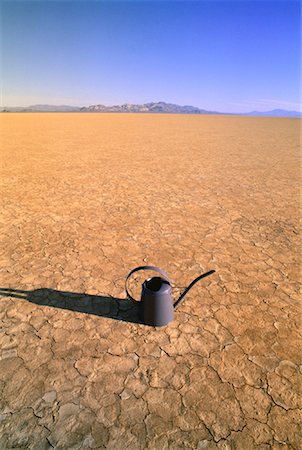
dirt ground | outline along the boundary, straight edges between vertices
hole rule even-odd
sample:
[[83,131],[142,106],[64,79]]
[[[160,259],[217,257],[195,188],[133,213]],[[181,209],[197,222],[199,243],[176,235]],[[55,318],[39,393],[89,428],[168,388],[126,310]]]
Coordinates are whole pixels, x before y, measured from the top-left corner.
[[[299,175],[300,119],[225,116],[63,113],[8,113],[0,115],[1,139],[1,272],[0,449],[36,449],[170,449],[302,449],[299,431],[301,400],[301,339],[299,218],[300,212]],[[129,270],[141,264],[156,265],[166,270],[172,279],[175,297],[194,277],[213,268],[217,273],[195,285],[175,314],[175,320],[166,327],[156,328],[139,323],[138,304],[126,299],[124,280]],[[133,294],[139,297],[141,282],[153,273],[145,272],[130,283]]]

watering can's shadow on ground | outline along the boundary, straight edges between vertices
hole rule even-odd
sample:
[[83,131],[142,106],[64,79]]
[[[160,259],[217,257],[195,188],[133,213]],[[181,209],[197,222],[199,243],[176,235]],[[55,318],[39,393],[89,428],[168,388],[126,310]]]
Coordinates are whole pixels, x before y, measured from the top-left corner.
[[0,288],[0,296],[12,297],[22,299],[38,305],[42,305],[94,315],[113,319],[123,321],[142,324],[143,323],[139,316],[139,302],[127,299],[120,299],[108,296],[99,296],[77,293],[53,290],[47,288],[43,288],[29,291],[5,288]]

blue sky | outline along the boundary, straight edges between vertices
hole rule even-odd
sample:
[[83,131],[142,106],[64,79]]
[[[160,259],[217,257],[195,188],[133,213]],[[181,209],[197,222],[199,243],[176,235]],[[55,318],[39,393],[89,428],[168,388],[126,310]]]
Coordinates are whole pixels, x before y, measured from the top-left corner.
[[300,31],[301,9],[299,0],[249,1],[129,1],[0,1],[1,38],[0,45],[2,106],[24,106],[39,103],[76,105],[138,103],[160,100],[184,105],[189,104],[211,110],[235,112],[244,112],[256,109],[262,111],[278,108],[299,110],[301,65],[300,56]]

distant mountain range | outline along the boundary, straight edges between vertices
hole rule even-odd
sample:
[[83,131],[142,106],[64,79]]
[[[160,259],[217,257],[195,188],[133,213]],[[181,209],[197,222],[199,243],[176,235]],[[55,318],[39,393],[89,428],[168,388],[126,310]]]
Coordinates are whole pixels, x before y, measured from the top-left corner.
[[83,107],[64,105],[48,105],[40,104],[27,107],[4,107],[0,108],[0,112],[100,112],[147,113],[160,113],[183,114],[217,114],[232,115],[255,116],[291,117],[302,117],[302,113],[295,111],[290,111],[279,109],[264,112],[254,111],[246,113],[223,113],[216,111],[210,111],[187,105],[185,106],[181,106],[176,104],[161,102],[150,102],[152,103],[138,104],[125,104],[121,105],[107,106],[100,104]]
[[56,105],[40,104],[36,104],[38,105],[33,105],[26,107],[2,107],[0,108],[0,112],[73,112],[80,111],[80,107],[65,105]]
[[265,116],[284,117],[302,117],[302,113],[297,111],[291,111],[280,109],[275,109],[273,110],[264,112],[254,111],[253,111],[249,113],[245,113],[244,115],[251,116]]
[[97,105],[93,105],[88,107],[84,107],[79,110],[86,112],[126,112],[153,113],[161,113],[200,114],[221,114],[216,111],[209,111],[192,106],[187,105],[185,106],[180,106],[180,105],[162,102],[139,104],[127,104],[111,106]]

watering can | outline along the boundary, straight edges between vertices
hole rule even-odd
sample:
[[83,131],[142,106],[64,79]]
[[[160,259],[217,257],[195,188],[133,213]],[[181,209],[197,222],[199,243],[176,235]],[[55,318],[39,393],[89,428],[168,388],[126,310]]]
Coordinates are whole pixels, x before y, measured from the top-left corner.
[[131,300],[136,301],[128,292],[127,283],[132,274],[141,270],[151,270],[159,273],[161,276],[152,277],[145,280],[142,286],[141,299],[139,303],[140,313],[140,317],[145,324],[153,326],[163,326],[174,320],[174,311],[180,304],[190,289],[200,280],[214,273],[216,270],[211,270],[195,278],[184,291],[175,302],[173,302],[172,293],[172,287],[168,275],[160,268],[152,266],[140,266],[130,271],[126,279],[125,288],[128,296]]

